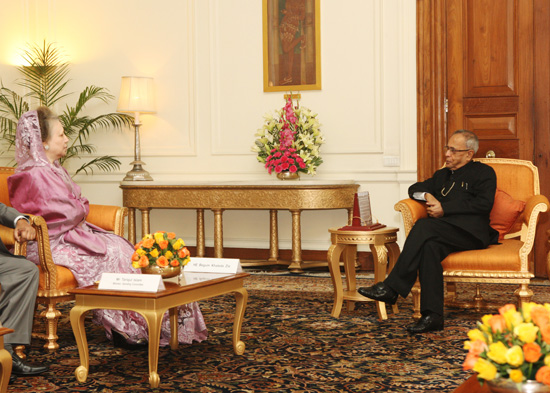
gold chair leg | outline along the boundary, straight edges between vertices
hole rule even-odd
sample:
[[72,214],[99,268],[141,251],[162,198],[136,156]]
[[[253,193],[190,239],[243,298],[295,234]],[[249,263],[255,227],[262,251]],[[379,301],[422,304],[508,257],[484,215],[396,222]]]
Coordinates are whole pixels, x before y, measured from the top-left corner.
[[516,295],[518,299],[518,307],[521,307],[524,302],[530,302],[534,294],[532,290],[529,288],[528,284],[520,284],[519,288],[514,292],[514,295]]
[[59,348],[59,344],[57,342],[58,337],[57,334],[58,319],[61,317],[61,313],[56,307],[56,303],[52,304],[48,304],[47,309],[43,311],[40,315],[45,321],[46,333],[44,337],[48,342],[43,347],[49,350],[55,350]]
[[475,311],[480,311],[487,308],[487,304],[483,297],[481,293],[480,286],[476,284],[476,292],[473,298],[473,307],[477,310]]
[[413,318],[418,321],[421,317],[420,308],[420,296],[421,290],[420,286],[418,282],[416,282],[411,291],[413,298]]
[[446,282],[446,299],[451,302],[456,302],[457,298],[457,288],[456,283],[452,282],[448,282],[447,284]]

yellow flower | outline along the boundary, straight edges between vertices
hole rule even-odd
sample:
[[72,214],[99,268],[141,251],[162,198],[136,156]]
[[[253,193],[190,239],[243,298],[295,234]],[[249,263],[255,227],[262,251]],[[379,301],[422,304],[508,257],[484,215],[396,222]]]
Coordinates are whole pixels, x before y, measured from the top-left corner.
[[180,238],[171,246],[176,250],[178,250],[185,246],[185,245],[184,241]]
[[519,339],[525,343],[530,343],[534,342],[537,337],[537,333],[540,329],[532,323],[521,323],[514,328],[514,333]]
[[478,378],[486,380],[490,380],[494,379],[497,373],[496,367],[490,362],[480,357],[474,366],[473,370],[478,373]]
[[139,260],[137,261],[133,261],[132,263],[132,267],[136,269],[139,269],[140,268],[139,261]]
[[154,234],[155,241],[158,243],[159,243],[164,240],[164,234],[159,232],[158,232]]
[[519,369],[511,369],[509,373],[510,378],[513,382],[520,383],[523,381],[523,374],[521,370]]
[[510,331],[511,330],[516,326],[522,323],[523,322],[523,318],[522,314],[518,311],[512,310],[506,311],[503,315],[506,321],[507,327]]
[[522,305],[522,311],[525,322],[531,322],[531,309],[539,304],[532,302],[524,302]]
[[487,343],[487,341],[485,335],[478,329],[473,329],[468,332],[468,337],[471,341],[480,340]]
[[546,366],[550,366],[550,354],[547,354],[544,359],[544,363]]
[[159,256],[159,252],[158,249],[154,248],[150,253],[150,254],[153,258],[157,258]]
[[173,253],[170,251],[166,251],[164,255],[165,255],[165,257],[169,260],[173,258]]
[[487,356],[493,361],[500,364],[504,364],[507,362],[506,355],[508,349],[507,348],[501,341],[494,343],[489,345],[489,349],[487,353]]
[[140,248],[136,250],[136,253],[140,256],[142,256],[146,254],[146,252],[142,249]]
[[521,347],[517,345],[514,345],[514,346],[508,349],[505,356],[508,364],[513,367],[518,367],[522,365],[524,361],[523,351]]
[[490,326],[489,321],[493,316],[492,314],[485,314],[481,319],[482,323],[484,327],[488,327]]
[[150,234],[146,234],[142,239],[143,240],[151,239],[154,237]]

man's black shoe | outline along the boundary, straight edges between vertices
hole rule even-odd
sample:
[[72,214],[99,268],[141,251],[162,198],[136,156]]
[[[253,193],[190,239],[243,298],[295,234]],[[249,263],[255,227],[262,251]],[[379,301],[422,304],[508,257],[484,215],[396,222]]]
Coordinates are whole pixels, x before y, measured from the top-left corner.
[[430,332],[431,331],[436,331],[443,330],[444,326],[444,320],[443,316],[434,313],[427,315],[423,316],[415,323],[408,326],[407,329],[408,332],[413,334]]
[[368,287],[363,287],[358,289],[358,293],[373,300],[380,301],[393,305],[397,302],[398,297],[398,293],[388,286],[383,282],[379,282],[372,286]]
[[20,375],[27,376],[40,374],[44,372],[48,371],[48,367],[44,366],[36,366],[30,365],[25,362],[18,356],[14,353],[12,356],[12,374],[16,375]]

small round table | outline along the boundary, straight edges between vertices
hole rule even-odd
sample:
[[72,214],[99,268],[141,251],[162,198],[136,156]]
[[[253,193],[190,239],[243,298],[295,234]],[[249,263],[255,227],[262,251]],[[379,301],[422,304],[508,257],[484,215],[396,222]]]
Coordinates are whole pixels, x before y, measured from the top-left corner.
[[[356,302],[374,301],[359,294],[356,289],[356,278],[355,263],[358,244],[369,244],[372,253],[374,264],[374,278],[376,283],[385,279],[387,271],[391,271],[400,253],[399,247],[396,243],[398,228],[390,227],[386,227],[370,231],[360,231],[340,230],[336,228],[330,228],[332,246],[328,249],[328,264],[334,288],[335,299],[331,315],[337,319],[341,312],[343,301],[348,300],[347,307],[348,311],[353,311]],[[344,268],[347,286],[348,290],[344,291],[340,269],[340,256],[344,253]],[[377,301],[376,305],[378,314],[381,319],[387,319],[385,303]],[[399,311],[396,304],[392,307],[395,314]]]

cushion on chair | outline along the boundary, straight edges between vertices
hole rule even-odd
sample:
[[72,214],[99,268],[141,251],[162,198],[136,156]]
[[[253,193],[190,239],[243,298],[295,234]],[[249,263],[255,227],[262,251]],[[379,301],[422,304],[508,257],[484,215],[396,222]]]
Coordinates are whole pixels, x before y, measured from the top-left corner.
[[495,195],[494,205],[490,214],[490,225],[499,232],[499,240],[500,242],[510,230],[525,207],[525,202],[520,200],[515,200],[507,193],[497,188]]
[[[56,265],[57,275],[57,283],[56,288],[50,288],[55,289],[63,290],[70,289],[78,287],[78,284],[72,272],[67,268],[62,266]],[[41,266],[39,266],[40,275],[39,278],[39,290],[45,290],[45,274]]]
[[507,239],[500,244],[494,245],[490,245],[487,249],[463,251],[450,254],[442,263],[442,265],[445,271],[499,271],[521,271],[521,263],[519,255],[519,250],[524,244],[521,240]]

